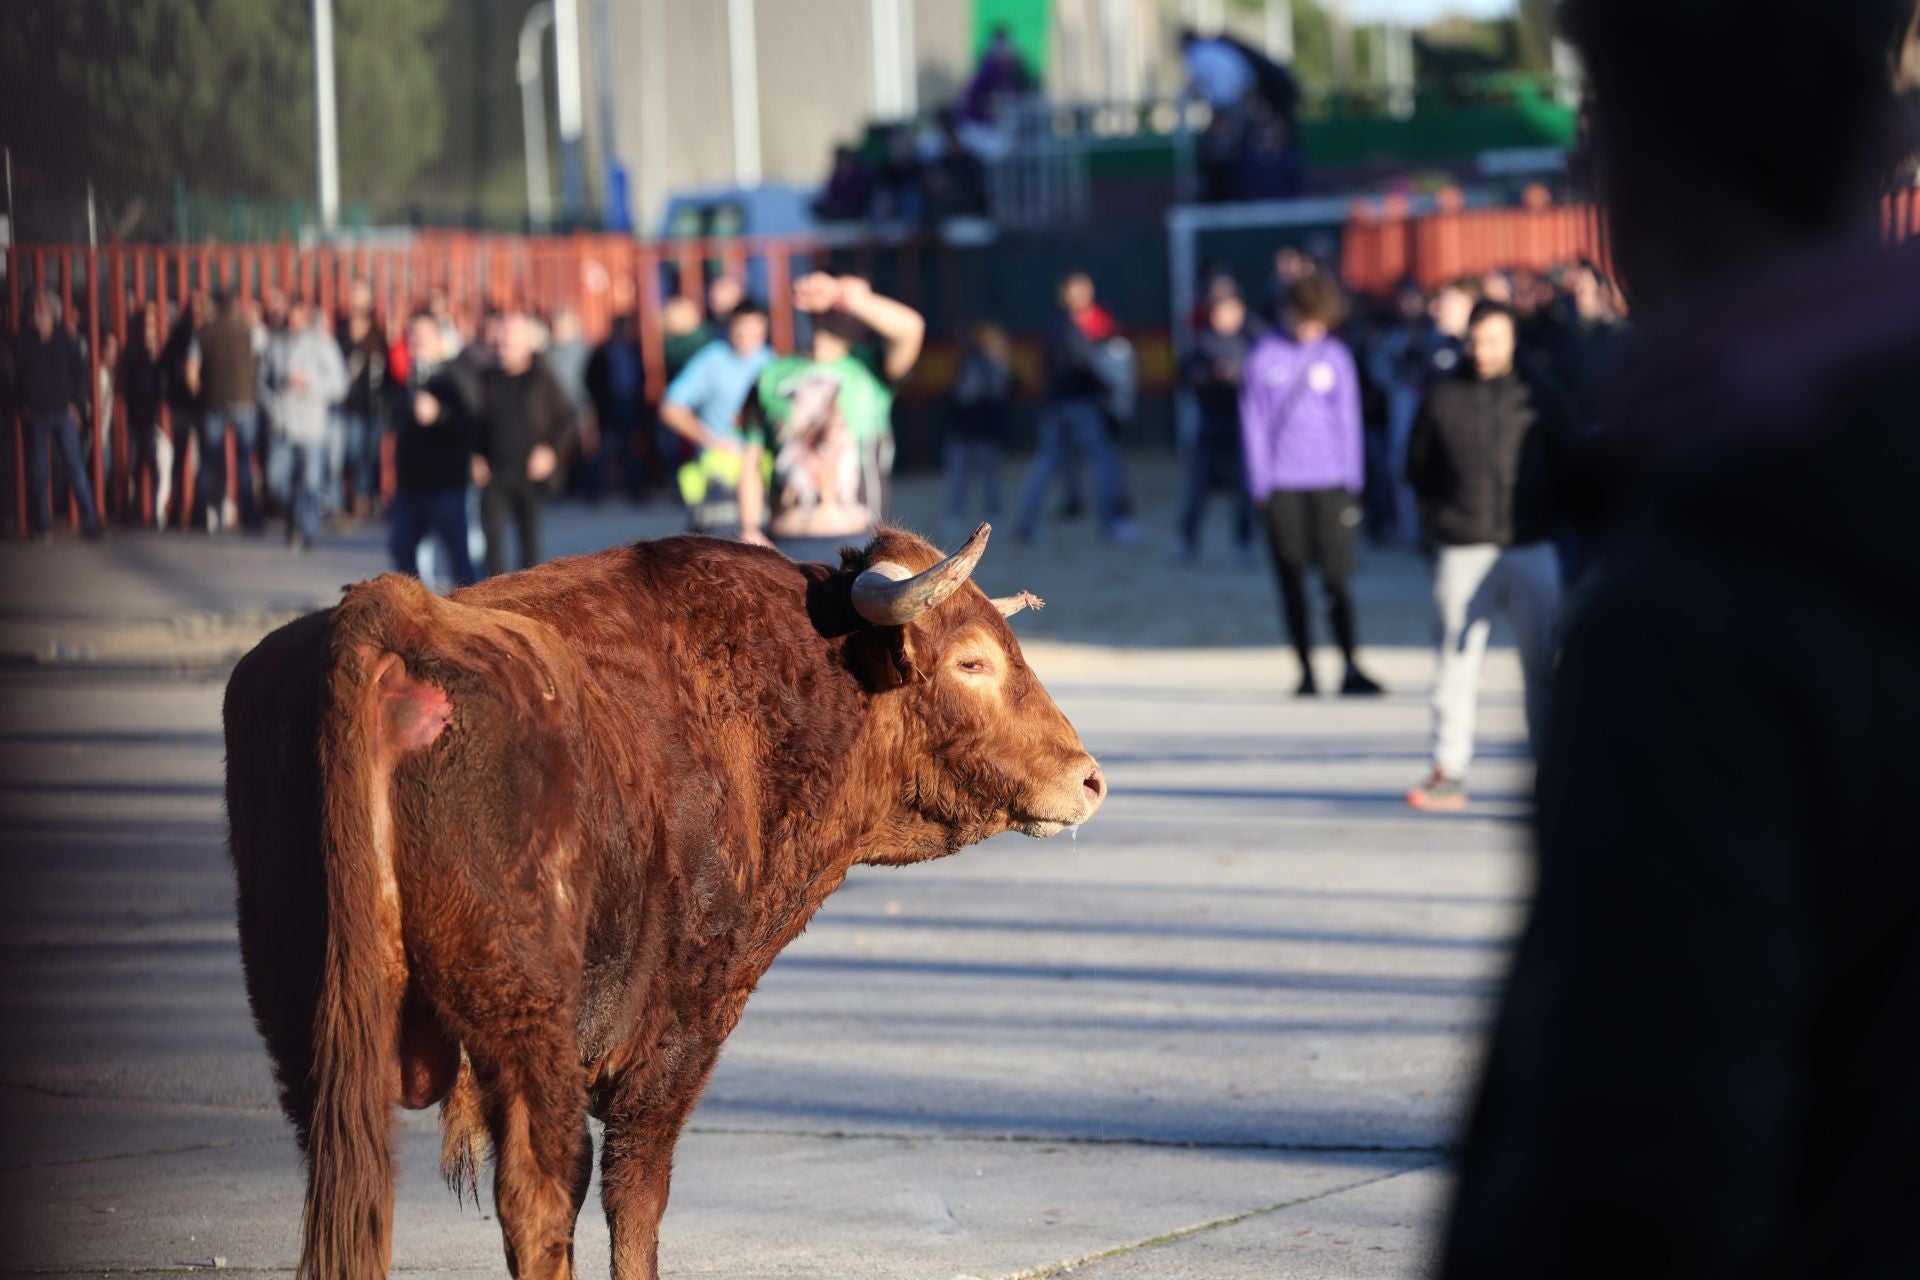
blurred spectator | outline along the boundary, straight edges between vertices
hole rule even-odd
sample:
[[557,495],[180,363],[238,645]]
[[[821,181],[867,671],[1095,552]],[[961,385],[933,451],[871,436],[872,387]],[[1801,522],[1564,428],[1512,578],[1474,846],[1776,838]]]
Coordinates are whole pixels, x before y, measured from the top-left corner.
[[822,221],[848,221],[866,218],[872,206],[875,183],[874,176],[857,149],[843,145],[835,147],[832,167],[822,193],[813,206],[814,215]]
[[[1439,339],[1431,317],[1440,294],[1431,303],[1411,279],[1396,289],[1391,326],[1367,346],[1366,372],[1383,394],[1385,411],[1384,472],[1384,497],[1390,507],[1385,523],[1399,540],[1413,546],[1419,543],[1418,511],[1410,488],[1404,483],[1406,446],[1418,408],[1432,378],[1431,356]],[[1465,312],[1458,317],[1464,332]]]
[[726,537],[740,526],[739,485],[746,444],[740,429],[740,415],[760,375],[773,356],[767,342],[769,323],[765,310],[753,302],[737,302],[728,313],[726,336],[698,351],[669,386],[659,411],[662,425],[685,444],[688,460],[676,469],[677,488],[688,511],[691,530]]
[[[1898,33],[1916,38],[1914,0],[1834,5],[1788,0],[1728,4],[1577,0],[1561,10],[1593,88],[1596,152],[1614,252],[1643,336],[1607,431],[1622,484],[1597,566],[1565,628],[1556,707],[1537,781],[1537,891],[1505,992],[1465,1145],[1441,1275],[1453,1278],[1907,1277],[1916,1272],[1910,1213],[1920,1105],[1909,1079],[1920,1014],[1920,868],[1913,853],[1911,781],[1920,770],[1920,628],[1916,628],[1920,377],[1920,251],[1879,246],[1874,208],[1899,132],[1889,74]],[[1738,61],[1720,58],[1731,21],[1742,29]]]
[[1042,414],[1038,452],[1024,486],[1016,519],[1016,537],[1030,542],[1038,532],[1040,510],[1054,481],[1075,472],[1082,456],[1091,461],[1096,509],[1105,537],[1121,544],[1138,541],[1138,529],[1126,512],[1125,483],[1120,460],[1109,430],[1107,407],[1113,393],[1110,372],[1098,347],[1117,333],[1110,315],[1096,303],[1093,279],[1081,270],[1063,276],[1058,292],[1059,309],[1048,326],[1045,352],[1046,404]]
[[1246,362],[1256,337],[1249,325],[1247,307],[1236,291],[1220,290],[1212,295],[1206,323],[1195,335],[1183,369],[1183,382],[1194,394],[1199,426],[1186,460],[1186,482],[1179,520],[1177,556],[1181,564],[1197,561],[1205,503],[1209,491],[1224,490],[1233,503],[1233,541],[1243,561],[1250,559],[1253,527],[1251,498],[1246,484],[1239,404]]
[[706,329],[708,343],[725,338],[729,320],[735,309],[747,300],[745,287],[737,277],[727,274],[716,275],[708,284],[706,291],[706,306],[707,312]]
[[74,335],[59,322],[60,300],[51,290],[37,290],[32,298],[31,322],[15,342],[15,377],[27,435],[27,481],[33,534],[42,541],[51,538],[52,451],[58,451],[62,470],[72,489],[86,536],[97,539],[103,531],[83,457],[79,428],[90,392],[88,364]]
[[259,412],[256,398],[257,360],[255,352],[255,324],[245,298],[233,291],[219,301],[219,314],[195,333],[188,358],[188,382],[199,387],[202,406],[198,433],[199,463],[195,484],[193,527],[211,531],[225,526],[223,503],[228,491],[228,438],[234,442],[239,521],[246,530],[257,530],[260,521],[253,481],[253,461],[259,446]]
[[924,340],[925,322],[916,310],[875,293],[864,278],[813,273],[794,283],[793,306],[812,320],[808,354],[774,358],[760,375],[745,418],[746,454],[742,465],[740,495],[742,540],[779,547],[795,559],[831,559],[841,539],[868,535],[889,510],[893,442],[890,418],[894,386],[912,370]]
[[701,318],[700,306],[694,299],[676,294],[663,302],[661,309],[661,321],[664,338],[664,354],[665,372],[669,382],[676,378],[691,358],[713,340]]
[[1571,397],[1576,429],[1585,436],[1598,428],[1605,413],[1604,403],[1627,355],[1628,330],[1613,304],[1608,283],[1592,263],[1583,260],[1570,266],[1565,274],[1567,314],[1559,320],[1554,337],[1553,364],[1555,376]]
[[294,299],[289,310],[286,329],[272,339],[258,371],[258,400],[267,407],[270,426],[266,474],[267,488],[276,503],[289,513],[288,543],[295,552],[306,549],[318,535],[328,447],[328,427],[332,409],[349,391],[348,369],[337,341],[314,323],[314,311],[304,299]]
[[936,143],[924,171],[925,215],[929,222],[938,222],[947,218],[983,216],[987,210],[986,179],[984,165],[959,137],[957,116],[950,108],[938,112]]
[[1313,256],[1298,246],[1284,245],[1275,251],[1273,271],[1267,282],[1265,318],[1270,325],[1284,325],[1290,292],[1295,284],[1318,272],[1319,268]]
[[[504,314],[490,306],[483,309],[468,307],[458,313],[451,327],[443,324],[443,344],[449,360],[457,360],[477,379],[484,379],[497,365],[504,324]],[[529,326],[528,337],[532,341],[533,331]]]
[[948,401],[948,428],[945,451],[949,522],[958,530],[969,529],[970,491],[978,488],[981,518],[996,519],[1000,509],[1000,468],[1009,428],[1014,381],[1010,342],[1004,329],[989,320],[973,325]]
[[1291,286],[1283,326],[1259,341],[1247,360],[1239,405],[1250,498],[1262,505],[1287,633],[1302,668],[1297,694],[1310,697],[1319,691],[1312,663],[1306,574],[1315,568],[1327,598],[1330,625],[1344,661],[1342,696],[1377,695],[1383,691],[1357,664],[1358,638],[1350,585],[1364,480],[1364,449],[1358,374],[1351,352],[1334,333],[1344,318],[1345,304],[1336,285],[1325,276],[1310,275]]
[[388,394],[389,413],[395,436],[396,490],[389,511],[389,551],[396,571],[420,577],[419,550],[423,538],[435,537],[447,559],[454,587],[470,585],[475,579],[470,550],[466,494],[476,441],[480,387],[462,363],[445,359],[443,330],[433,316],[424,312],[415,316],[408,328],[408,373],[405,382],[393,384]]
[[1009,29],[1002,25],[996,27],[976,69],[961,97],[959,109],[962,120],[979,125],[991,126],[997,123],[1003,102],[1035,91],[1036,82],[1014,44]]
[[455,315],[450,296],[445,288],[436,286],[428,289],[426,309],[441,329],[441,360],[452,360],[461,354],[468,338]]
[[1426,360],[1428,381],[1454,376],[1460,370],[1465,358],[1464,354],[1469,322],[1474,306],[1479,299],[1474,284],[1468,280],[1444,283],[1436,290],[1428,308],[1431,330]]
[[188,507],[189,482],[187,470],[200,429],[199,422],[202,400],[198,366],[193,356],[195,332],[212,319],[211,299],[202,291],[192,294],[174,319],[163,353],[165,398],[172,451],[172,479],[169,487],[175,505],[159,504],[157,512],[160,527],[166,528],[170,521],[183,529],[193,521]]
[[633,501],[643,500],[649,480],[648,467],[657,450],[648,430],[645,363],[639,343],[638,316],[631,312],[615,316],[607,338],[594,349],[585,368],[585,383],[598,427],[598,450],[587,466],[588,494],[597,500],[615,491]]
[[373,290],[365,280],[355,280],[350,288],[348,312],[338,326],[338,341],[348,382],[340,412],[334,416],[328,438],[327,501],[334,513],[347,514],[347,486],[351,486],[353,513],[363,519],[374,515],[380,488],[381,411],[386,399],[388,337],[376,320]]
[[1203,201],[1291,198],[1304,191],[1304,167],[1293,134],[1299,92],[1291,72],[1248,46],[1226,35],[1203,36],[1188,28],[1180,36],[1188,93],[1205,101],[1211,109],[1208,124],[1198,143]]
[[1204,100],[1217,114],[1232,111],[1241,107],[1256,86],[1255,71],[1241,47],[1235,42],[1216,36],[1203,36],[1191,28],[1181,31],[1180,44],[1189,93]]
[[1246,201],[1291,199],[1304,195],[1306,176],[1304,160],[1294,140],[1291,124],[1287,120],[1259,114],[1249,126],[1244,152],[1240,155],[1231,193],[1233,198]]
[[878,220],[917,223],[924,218],[926,211],[926,194],[924,188],[924,168],[910,130],[904,126],[896,125],[884,128],[881,137],[882,156],[876,180],[872,214]]
[[541,519],[543,507],[577,438],[577,414],[535,347],[536,333],[532,319],[524,311],[510,310],[499,319],[497,361],[484,375],[483,410],[475,446],[474,481],[481,489],[481,517],[486,539],[486,572],[490,577],[507,571],[506,526],[510,518],[515,524],[518,569],[541,563]]
[[548,328],[548,340],[544,354],[548,366],[578,415],[579,441],[571,467],[572,489],[591,493],[591,463],[598,455],[598,422],[591,396],[587,390],[586,371],[593,350],[585,340],[578,311],[569,303],[554,308]]
[[131,339],[121,356],[117,373],[118,388],[125,408],[123,421],[126,438],[126,464],[119,501],[127,519],[141,519],[145,501],[152,503],[152,520],[161,523],[169,486],[166,468],[160,457],[160,419],[166,396],[166,370],[161,316],[158,302],[146,301],[129,320]]
[[126,430],[117,402],[116,380],[122,353],[118,334],[109,328],[101,332],[99,357],[95,364],[95,391],[88,406],[95,409],[96,429],[83,434],[87,454],[86,461],[90,477],[95,475],[93,451],[99,450],[102,482],[102,505],[109,517],[118,520],[126,516],[122,496],[125,490],[123,465],[119,457],[120,446],[115,437]]
[[1421,505],[1424,536],[1437,547],[1435,595],[1440,643],[1432,700],[1433,766],[1429,778],[1406,795],[1413,808],[1456,812],[1467,805],[1466,775],[1473,753],[1479,677],[1496,610],[1504,612],[1514,632],[1523,670],[1529,739],[1537,749],[1547,727],[1561,575],[1553,540],[1565,483],[1571,432],[1559,390],[1516,365],[1517,333],[1512,311],[1500,303],[1482,301],[1472,312],[1464,374],[1437,383],[1422,401],[1409,444],[1407,475]]

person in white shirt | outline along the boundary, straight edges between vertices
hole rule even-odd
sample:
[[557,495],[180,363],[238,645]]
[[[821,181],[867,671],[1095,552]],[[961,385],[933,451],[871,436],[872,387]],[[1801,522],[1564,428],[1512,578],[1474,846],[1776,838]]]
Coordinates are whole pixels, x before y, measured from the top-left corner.
[[289,513],[288,541],[294,551],[304,550],[318,534],[330,411],[347,393],[347,377],[339,346],[329,334],[314,324],[313,308],[301,297],[289,308],[287,329],[273,336],[258,367],[259,400],[269,407],[271,429],[266,470],[267,487],[274,500]]

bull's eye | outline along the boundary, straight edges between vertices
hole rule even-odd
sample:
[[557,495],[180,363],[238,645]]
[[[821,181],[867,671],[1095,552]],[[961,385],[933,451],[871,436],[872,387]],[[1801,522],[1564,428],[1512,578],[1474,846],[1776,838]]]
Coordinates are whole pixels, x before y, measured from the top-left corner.
[[961,659],[957,664],[958,669],[969,674],[979,675],[987,673],[990,669],[990,665],[987,660],[979,658]]

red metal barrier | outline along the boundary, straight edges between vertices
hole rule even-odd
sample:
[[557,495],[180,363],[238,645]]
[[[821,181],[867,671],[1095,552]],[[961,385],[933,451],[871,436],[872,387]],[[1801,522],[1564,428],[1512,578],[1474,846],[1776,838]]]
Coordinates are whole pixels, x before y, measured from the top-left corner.
[[[1356,202],[1343,237],[1341,271],[1346,286],[1361,293],[1385,294],[1407,278],[1429,289],[1446,281],[1497,270],[1544,271],[1577,258],[1591,259],[1609,278],[1617,278],[1603,213],[1592,205],[1552,205],[1543,187],[1528,191],[1520,207],[1466,209],[1457,191],[1442,191],[1436,211],[1413,218],[1400,198]],[[1881,205],[1881,232],[1890,244],[1920,237],[1920,189],[1907,187],[1890,194]]]

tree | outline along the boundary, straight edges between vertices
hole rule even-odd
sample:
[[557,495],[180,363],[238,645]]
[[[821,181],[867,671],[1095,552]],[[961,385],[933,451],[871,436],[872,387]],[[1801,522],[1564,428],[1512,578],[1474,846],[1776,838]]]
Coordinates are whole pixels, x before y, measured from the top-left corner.
[[[79,192],[90,181],[106,195],[161,197],[177,179],[195,191],[260,200],[312,199],[314,179],[310,9],[296,0],[148,0],[135,4],[105,0],[7,0],[8,19],[0,31],[0,138],[12,147],[19,176],[50,196]],[[336,0],[335,39],[344,198],[379,199],[404,189],[439,150],[446,109],[436,91],[435,34],[447,19],[448,0]]]

